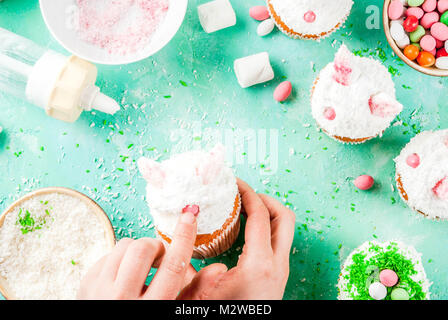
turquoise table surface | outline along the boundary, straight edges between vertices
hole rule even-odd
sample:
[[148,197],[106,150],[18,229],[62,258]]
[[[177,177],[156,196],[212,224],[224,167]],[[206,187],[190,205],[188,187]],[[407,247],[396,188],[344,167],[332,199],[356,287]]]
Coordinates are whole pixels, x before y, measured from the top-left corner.
[[[385,38],[380,21],[381,0],[356,0],[351,14],[344,27],[328,38],[319,42],[290,39],[277,30],[262,39],[256,34],[257,22],[248,16],[250,6],[264,4],[261,0],[231,0],[237,15],[238,25],[212,34],[206,34],[199,24],[196,6],[207,1],[191,0],[184,23],[174,39],[159,53],[138,63],[120,66],[99,66],[99,84],[104,92],[117,100],[123,107],[114,117],[97,112],[84,113],[76,123],[69,124],[49,118],[42,110],[6,94],[0,93],[0,124],[3,128],[0,138],[0,209],[4,210],[13,200],[34,189],[50,186],[63,186],[81,191],[99,203],[110,216],[118,238],[155,236],[145,201],[145,184],[136,167],[136,160],[142,155],[158,159],[168,159],[171,154],[194,148],[209,148],[220,140],[225,144],[237,175],[252,185],[257,191],[272,195],[294,210],[297,216],[295,236],[290,261],[290,276],[284,299],[337,299],[336,287],[341,265],[350,252],[366,240],[400,240],[416,247],[423,255],[424,266],[432,282],[432,299],[448,299],[447,251],[448,240],[447,223],[425,219],[410,210],[400,198],[394,185],[394,158],[408,141],[420,131],[448,127],[447,79],[427,76],[411,69],[394,56]],[[406,107],[382,137],[358,146],[342,145],[332,140],[317,129],[310,112],[310,88],[319,70],[332,60],[338,47],[343,42],[359,54],[381,60],[393,75],[399,101]],[[0,26],[29,38],[40,44],[64,53],[64,49],[50,35],[42,19],[37,0],[6,0],[0,3]],[[233,71],[233,59],[268,50],[276,76],[273,81],[247,89],[240,88]],[[237,242],[225,255],[204,261],[195,260],[194,265],[199,268],[217,261],[235,266],[244,241],[242,232]],[[284,79],[291,81],[294,88],[292,97],[282,105],[272,99],[273,90]],[[370,174],[377,180],[374,189],[367,192],[357,191],[352,182],[359,174]]]

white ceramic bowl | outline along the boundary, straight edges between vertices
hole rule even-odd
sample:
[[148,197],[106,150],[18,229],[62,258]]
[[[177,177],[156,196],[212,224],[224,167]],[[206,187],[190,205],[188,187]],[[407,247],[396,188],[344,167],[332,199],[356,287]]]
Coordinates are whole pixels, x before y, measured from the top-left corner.
[[75,29],[70,27],[70,14],[76,7],[75,0],[40,0],[40,7],[45,22],[51,33],[64,48],[80,58],[96,63],[114,65],[132,63],[146,58],[154,54],[164,47],[174,36],[180,27],[184,19],[188,4],[188,0],[170,0],[169,10],[165,18],[147,46],[136,53],[121,56],[117,55],[111,55],[104,49],[95,46],[79,39]]

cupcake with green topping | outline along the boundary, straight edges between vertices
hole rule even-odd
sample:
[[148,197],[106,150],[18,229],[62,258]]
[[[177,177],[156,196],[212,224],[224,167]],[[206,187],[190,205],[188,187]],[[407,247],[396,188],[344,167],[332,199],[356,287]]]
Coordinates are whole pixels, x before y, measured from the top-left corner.
[[370,241],[363,244],[352,252],[345,261],[341,271],[338,283],[338,300],[430,300],[430,293],[429,289],[431,284],[427,277],[422,263],[421,254],[416,251],[414,247],[406,245],[398,241],[392,241],[381,243],[374,241]]

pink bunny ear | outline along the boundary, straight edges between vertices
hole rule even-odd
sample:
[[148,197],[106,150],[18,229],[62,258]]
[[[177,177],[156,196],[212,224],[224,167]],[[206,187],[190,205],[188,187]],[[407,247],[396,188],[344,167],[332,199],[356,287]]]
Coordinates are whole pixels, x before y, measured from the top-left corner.
[[371,96],[369,100],[369,107],[372,114],[376,116],[384,118],[394,116],[398,114],[402,111],[403,107],[400,103],[385,93],[381,92],[381,93]]
[[439,181],[432,190],[436,196],[443,200],[448,200],[448,177],[445,177],[445,178]]
[[224,146],[218,143],[209,153],[209,157],[205,158],[203,163],[201,163],[197,169],[197,173],[202,179],[203,184],[209,184],[220,172],[224,164],[224,160],[225,150]]
[[138,158],[137,165],[140,172],[145,180],[150,184],[158,187],[162,187],[165,179],[165,174],[161,167],[160,163],[150,159],[144,157]]
[[349,51],[345,45],[342,45],[335,56],[334,65],[335,72],[333,74],[333,79],[340,84],[344,86],[350,86],[350,77],[353,70],[351,66],[352,53]]

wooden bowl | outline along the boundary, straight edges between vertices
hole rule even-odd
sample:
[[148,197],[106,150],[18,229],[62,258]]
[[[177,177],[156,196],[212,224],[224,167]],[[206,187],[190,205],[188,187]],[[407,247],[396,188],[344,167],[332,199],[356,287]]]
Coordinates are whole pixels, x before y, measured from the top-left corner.
[[383,21],[384,31],[388,42],[391,47],[397,56],[398,56],[408,65],[414,69],[425,74],[432,76],[444,77],[448,76],[448,70],[439,69],[435,67],[428,67],[430,68],[420,66],[419,64],[409,59],[405,56],[403,52],[397,45],[394,40],[391,36],[390,31],[390,20],[388,16],[388,10],[391,0],[385,0],[383,10]]
[[[48,188],[42,188],[27,194],[14,202],[0,215],[0,229],[4,222],[7,214],[11,212],[23,203],[33,197],[41,195],[56,193],[67,195],[78,199],[88,206],[92,211],[100,220],[103,225],[106,235],[106,239],[110,246],[110,248],[113,248],[116,242],[115,232],[107,215],[98,204],[87,196],[77,191],[62,187],[50,187]],[[13,300],[16,298],[10,293],[11,291],[6,280],[0,276],[0,292],[7,300]]]

